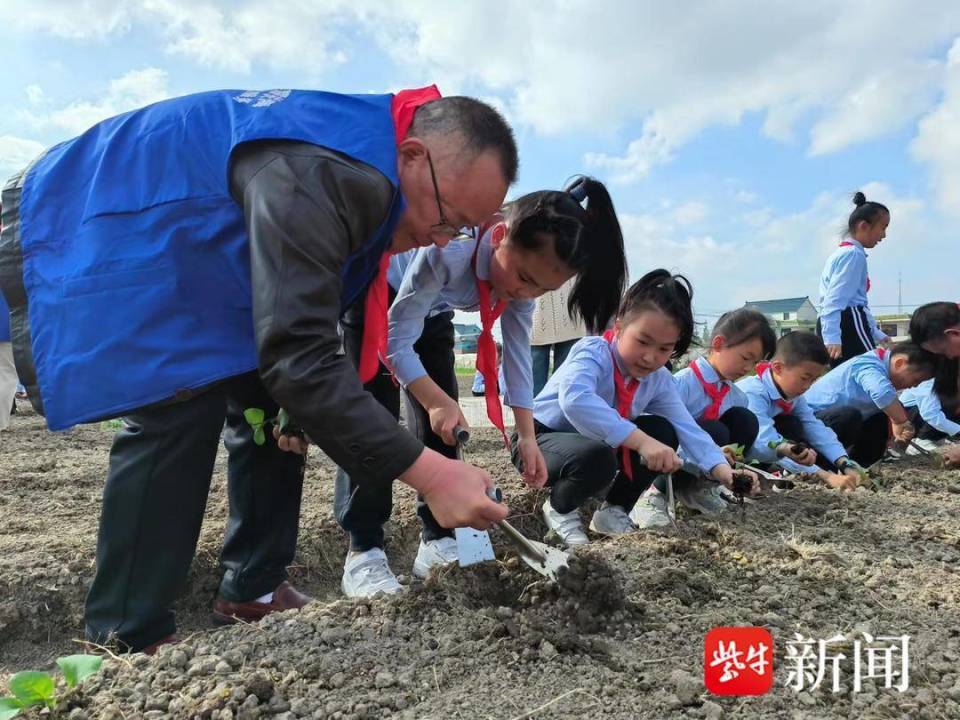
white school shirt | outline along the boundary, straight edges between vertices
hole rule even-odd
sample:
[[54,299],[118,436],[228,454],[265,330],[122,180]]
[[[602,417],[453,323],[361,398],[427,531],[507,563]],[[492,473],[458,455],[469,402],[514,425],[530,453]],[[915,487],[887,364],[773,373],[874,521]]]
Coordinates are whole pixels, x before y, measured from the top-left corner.
[[861,415],[865,419],[881,411],[897,399],[897,392],[890,378],[890,364],[893,354],[886,350],[882,359],[876,350],[871,350],[846,361],[817,380],[803,396],[814,412],[831,407],[851,407],[857,409]]
[[[811,473],[819,468],[815,466],[803,466],[787,458],[778,458],[774,449],[768,445],[772,442],[778,444],[786,441],[774,427],[774,418],[784,411],[776,402],[783,399],[773,380],[772,371],[767,371],[762,378],[758,375],[742,379],[735,384],[747,395],[748,407],[759,420],[759,433],[757,439],[747,455],[747,459],[755,459],[764,463],[776,463],[793,472]],[[834,432],[815,416],[802,395],[789,401],[793,404],[791,414],[801,422],[808,443],[832,462],[847,454]]]
[[867,258],[866,251],[858,241],[850,238],[843,242],[850,244],[838,247],[827,259],[820,280],[820,316],[822,338],[825,344],[841,344],[841,330],[840,317],[843,310],[850,307],[863,307],[867,315],[870,326],[868,330],[877,344],[889,339],[887,335],[881,331],[869,308],[866,287],[868,279]]
[[906,389],[900,393],[899,400],[906,407],[918,407],[922,419],[929,425],[951,437],[960,434],[960,424],[949,419],[944,412],[940,398],[934,390],[934,379],[929,379],[915,387]]
[[[673,376],[680,396],[689,412],[695,419],[700,420],[707,409],[713,402],[690,367],[678,371]],[[720,391],[724,385],[730,388],[720,405],[719,416],[734,407],[748,407],[748,400],[743,391],[730,381],[720,379],[719,375],[704,356],[696,359],[690,364],[696,364],[706,382],[711,383]]]
[[[621,416],[616,408],[614,370],[615,344],[597,336],[588,336],[575,343],[564,362],[550,378],[534,402],[534,416],[537,421],[557,432],[576,432],[586,437],[603,442],[613,448],[618,448],[637,427],[632,421]],[[698,426],[682,402],[669,370],[661,368],[640,379],[629,413],[631,418],[644,414],[655,414],[668,420],[676,431],[680,444],[701,470],[708,473],[717,465],[726,463],[725,457],[709,435]]]
[[[387,360],[398,380],[404,387],[427,374],[414,348],[422,333],[425,318],[450,310],[479,311],[478,279],[487,280],[493,248],[490,241],[492,227],[480,240],[451,241],[444,249],[434,245],[392,257],[387,279],[397,290],[397,295],[388,312],[388,337]],[[503,340],[502,371],[504,381],[501,387],[504,403],[510,407],[531,409],[533,405],[532,355],[529,342],[534,304],[532,300],[510,300],[500,317],[500,328]],[[476,274],[471,263],[478,242]]]

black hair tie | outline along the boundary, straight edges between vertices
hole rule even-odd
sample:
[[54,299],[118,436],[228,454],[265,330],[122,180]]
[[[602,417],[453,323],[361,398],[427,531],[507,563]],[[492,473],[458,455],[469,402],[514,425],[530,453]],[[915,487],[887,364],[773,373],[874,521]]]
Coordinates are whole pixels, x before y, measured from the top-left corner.
[[587,178],[581,177],[570,187],[568,188],[567,192],[576,200],[578,204],[583,202],[587,196]]

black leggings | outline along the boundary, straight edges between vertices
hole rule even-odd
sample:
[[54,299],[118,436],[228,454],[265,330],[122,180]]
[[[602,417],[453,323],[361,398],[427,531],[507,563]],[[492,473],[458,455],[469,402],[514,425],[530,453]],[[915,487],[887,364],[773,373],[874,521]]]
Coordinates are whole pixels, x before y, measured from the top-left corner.
[[889,434],[889,424],[887,416],[883,412],[878,412],[864,419],[859,410],[849,407],[834,407],[820,410],[815,413],[818,418],[835,432],[840,442],[848,451],[850,458],[865,467],[873,464],[882,458],[887,446]]
[[[539,423],[535,423],[538,444],[546,462],[548,477],[547,483],[551,490],[550,503],[557,512],[570,513],[592,497],[602,496],[606,490],[606,500],[612,504],[620,505],[629,510],[644,491],[650,486],[657,474],[640,463],[635,452],[630,453],[633,466],[633,481],[620,471],[620,452],[601,441],[589,439],[576,432],[557,432]],[[655,439],[676,449],[678,445],[677,435],[672,425],[664,418],[652,415],[642,415],[633,420],[638,428]],[[518,451],[516,434],[514,434],[512,459],[515,465],[522,470]]]
[[[916,437],[920,439],[929,440],[938,440],[951,437],[924,421],[917,407],[906,408],[910,420],[916,430]],[[947,419],[956,422],[960,422],[960,416],[945,414]]]
[[[376,483],[365,477],[350,476],[339,468],[335,480],[334,511],[337,521],[350,536],[350,549],[361,552],[384,546],[384,525],[391,515],[393,504],[393,482]],[[454,400],[458,400],[458,386],[454,366],[454,333],[452,321],[453,313],[448,311],[425,319],[423,331],[414,348],[429,376]],[[405,393],[407,426],[427,447],[451,458],[456,457],[456,448],[445,444],[431,429],[426,411],[409,394]],[[381,365],[376,376],[364,386],[380,403],[398,417],[400,408],[400,390],[386,368]],[[357,365],[362,344],[363,324],[362,308],[355,306],[341,322],[346,355]],[[453,531],[439,525],[425,502],[418,498],[417,512],[423,526],[423,538],[428,541],[451,535]]]
[[708,433],[717,445],[721,447],[732,444],[743,445],[745,454],[751,449],[759,432],[759,422],[755,415],[748,409],[743,407],[732,407],[725,412],[716,420],[701,419],[697,421],[701,428]]

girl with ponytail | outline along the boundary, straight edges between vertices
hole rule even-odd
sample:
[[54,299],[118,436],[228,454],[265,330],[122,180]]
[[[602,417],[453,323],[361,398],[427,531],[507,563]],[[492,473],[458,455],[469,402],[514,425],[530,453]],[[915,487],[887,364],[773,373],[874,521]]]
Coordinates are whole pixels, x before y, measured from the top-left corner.
[[[483,375],[488,416],[512,449],[525,483],[540,488],[547,481],[547,467],[534,430],[530,336],[535,298],[574,279],[568,305],[571,315],[582,319],[589,332],[602,332],[616,312],[628,276],[621,229],[607,187],[593,178],[578,176],[564,190],[531,192],[507,204],[499,214],[444,246],[431,246],[392,258],[388,278],[396,293],[389,312],[387,350],[383,372],[367,386],[385,406],[399,410],[398,389],[382,377],[391,371],[405,392],[407,426],[430,448],[454,458],[458,429],[470,429],[459,404],[454,362],[453,310],[479,311],[483,330],[478,340],[477,369]],[[352,547],[345,566],[343,589],[351,597],[401,590],[382,550],[384,538],[383,527],[393,507],[389,486],[372,487],[364,478],[338,474],[335,501],[338,521],[350,535]],[[453,531],[440,526],[422,501],[417,508],[423,527],[413,572],[423,578],[433,566],[457,561]],[[498,374],[502,375],[503,402],[513,409],[516,431],[508,441],[498,391]],[[502,337],[503,373],[499,373],[492,328],[498,318]]]

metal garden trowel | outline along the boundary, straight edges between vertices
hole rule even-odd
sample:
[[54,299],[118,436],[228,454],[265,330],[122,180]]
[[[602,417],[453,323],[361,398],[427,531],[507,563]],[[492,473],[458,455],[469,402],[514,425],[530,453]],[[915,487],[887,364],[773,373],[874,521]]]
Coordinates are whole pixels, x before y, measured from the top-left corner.
[[[541,574],[553,580],[558,580],[558,571],[568,565],[568,554],[544,543],[530,540],[525,537],[506,521],[501,521],[496,525],[507,537],[525,563]],[[455,528],[455,535],[457,546],[459,567],[466,567],[477,563],[495,559],[493,550],[488,533],[472,528]],[[462,449],[470,435],[459,425],[454,431],[457,441],[458,453],[462,458]],[[488,496],[497,503],[502,502],[502,494],[499,488],[488,489]]]
[[[488,532],[467,527],[465,528],[455,528],[454,533],[457,545],[458,557],[458,564],[463,567],[495,559],[495,556]],[[454,430],[458,457],[463,460],[463,450],[470,437],[469,432],[459,424]]]

